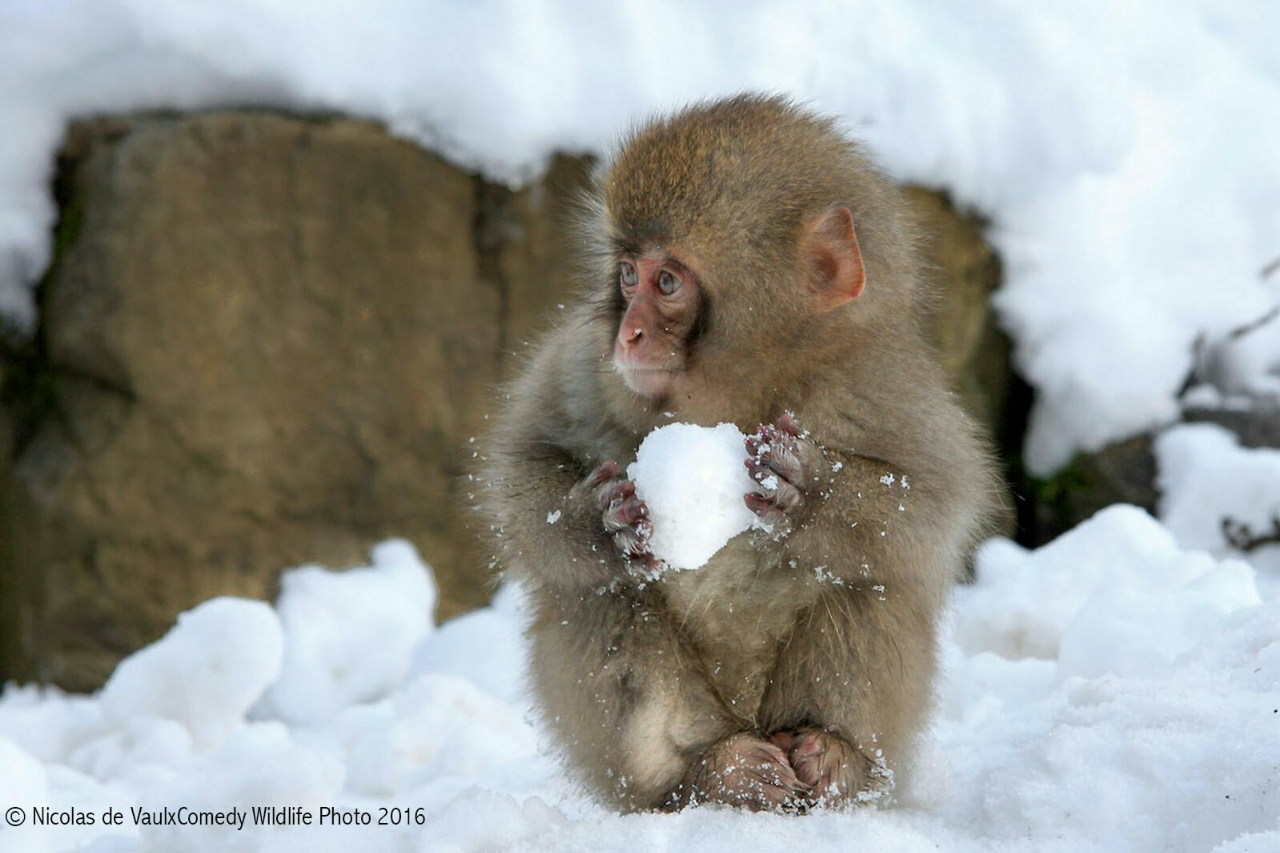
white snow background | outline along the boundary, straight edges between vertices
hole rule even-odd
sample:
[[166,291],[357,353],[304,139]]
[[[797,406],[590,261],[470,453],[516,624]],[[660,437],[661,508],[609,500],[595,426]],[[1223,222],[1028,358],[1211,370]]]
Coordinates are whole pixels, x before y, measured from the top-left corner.
[[[504,587],[491,607],[434,627],[432,576],[405,542],[380,545],[369,567],[337,573],[311,566],[287,573],[276,605],[218,598],[184,615],[169,636],[125,661],[95,697],[10,685],[0,699],[0,808],[306,806],[422,808],[421,821],[397,828],[0,827],[0,851],[340,851],[889,849],[911,851],[1196,851],[1271,853],[1280,850],[1280,545],[1234,555],[1220,533],[1223,515],[1264,528],[1280,507],[1280,451],[1243,449],[1220,428],[1185,425],[1159,436],[1161,520],[1117,506],[1034,553],[995,539],[980,552],[977,583],[957,593],[937,716],[917,772],[889,808],[795,818],[703,808],[676,815],[614,816],[573,791],[547,752],[522,690],[519,591]],[[1280,275],[1260,275],[1280,249],[1280,6],[1262,2],[926,3],[614,3],[219,0],[0,0],[0,300],[0,313],[20,329],[33,323],[30,285],[48,262],[53,156],[69,117],[137,109],[261,105],[362,114],[493,177],[516,182],[536,174],[553,150],[600,151],[646,111],[748,88],[789,92],[846,121],[895,177],[941,187],[988,216],[1007,278],[997,306],[1016,343],[1018,365],[1039,391],[1026,456],[1034,472],[1049,472],[1081,450],[1174,419],[1197,335],[1221,336],[1280,302]],[[1280,324],[1269,325],[1219,361],[1225,390],[1275,392]]]
[[[535,175],[555,150],[606,150],[623,129],[650,111],[746,89],[786,92],[846,121],[894,176],[949,190],[959,202],[989,215],[1007,279],[997,307],[1015,341],[1018,366],[1039,392],[1025,451],[1034,473],[1051,472],[1074,453],[1176,418],[1175,393],[1188,373],[1196,335],[1221,336],[1280,303],[1280,274],[1260,274],[1280,253],[1280,7],[1264,0],[1214,4],[1171,0],[1021,4],[1003,0],[816,3],[640,0],[611,3],[480,0],[465,3],[331,0],[0,0],[0,267],[0,314],[24,329],[34,323],[30,286],[47,264],[55,211],[50,191],[55,151],[70,116],[141,109],[260,105],[341,111],[383,121],[393,131],[497,178],[517,181]],[[1277,321],[1241,344],[1249,352],[1220,360],[1231,388],[1280,390],[1280,326]]]

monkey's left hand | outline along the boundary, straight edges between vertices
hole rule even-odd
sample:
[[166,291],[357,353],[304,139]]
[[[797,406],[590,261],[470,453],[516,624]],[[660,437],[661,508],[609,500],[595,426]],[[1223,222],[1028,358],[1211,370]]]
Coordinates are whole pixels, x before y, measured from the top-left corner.
[[763,424],[745,441],[749,456],[745,463],[749,474],[761,487],[761,491],[745,494],[746,505],[769,526],[775,536],[785,535],[803,513],[810,484],[814,483],[823,462],[823,452],[799,426],[792,415],[784,414],[775,425]]
[[631,573],[641,577],[656,577],[666,566],[652,554],[649,544],[653,528],[647,505],[637,496],[634,482],[625,479],[621,468],[615,461],[605,461],[570,491],[571,501],[591,507],[592,514],[598,512],[604,529]]

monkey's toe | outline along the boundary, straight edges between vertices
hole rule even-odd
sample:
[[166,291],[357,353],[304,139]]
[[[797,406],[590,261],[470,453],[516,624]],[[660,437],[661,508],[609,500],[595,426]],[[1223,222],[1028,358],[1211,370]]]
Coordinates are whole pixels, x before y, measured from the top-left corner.
[[699,801],[720,803],[754,811],[786,809],[804,801],[809,788],[798,780],[783,750],[774,744],[747,733],[740,733],[727,738],[707,751],[695,782],[695,796]]
[[856,794],[863,786],[866,777],[863,756],[840,736],[820,728],[810,727],[782,734],[788,761],[799,781],[811,790],[810,800],[837,803],[844,801]]

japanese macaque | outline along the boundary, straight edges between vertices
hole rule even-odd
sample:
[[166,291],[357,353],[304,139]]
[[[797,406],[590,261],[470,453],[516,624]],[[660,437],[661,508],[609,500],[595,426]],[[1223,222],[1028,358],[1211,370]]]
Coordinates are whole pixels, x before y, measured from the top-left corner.
[[[916,232],[899,194],[832,123],[781,98],[743,95],[657,118],[633,134],[607,166],[583,218],[583,299],[539,345],[508,392],[486,447],[483,496],[500,563],[530,591],[532,684],[537,703],[567,762],[588,788],[623,810],[672,809],[703,802],[788,810],[877,799],[906,768],[931,705],[939,613],[996,500],[998,484],[985,444],[959,406],[920,327],[921,275]],[[738,535],[697,571],[665,572],[648,547],[653,522],[624,471],[647,432],[670,422],[734,423],[747,435],[748,470],[760,487],[742,499],[770,528]]]

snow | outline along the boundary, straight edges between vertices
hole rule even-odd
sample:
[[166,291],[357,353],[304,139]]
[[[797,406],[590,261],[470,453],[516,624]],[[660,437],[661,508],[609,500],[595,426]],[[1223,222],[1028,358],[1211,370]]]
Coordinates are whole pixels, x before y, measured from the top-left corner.
[[220,596],[181,615],[176,625],[162,640],[124,659],[101,691],[101,708],[106,722],[122,724],[139,715],[170,720],[183,725],[195,743],[206,746],[221,740],[239,721],[264,690],[280,676],[283,645],[281,622],[276,612],[263,603]]
[[[747,88],[789,93],[843,119],[895,177],[947,189],[959,202],[986,213],[1008,279],[997,306],[1016,343],[1017,365],[1038,391],[1025,454],[1032,472],[1045,475],[1084,449],[1176,419],[1176,392],[1190,371],[1197,335],[1215,339],[1260,317],[1280,300],[1280,274],[1261,275],[1280,254],[1280,159],[1280,61],[1274,48],[1280,8],[1259,4],[1092,0],[1013,7],[998,0],[943,7],[926,0],[803,5],[775,0],[752,3],[528,3],[506,0],[449,5],[387,0],[371,15],[343,0],[290,4],[261,0],[177,4],[154,0],[13,0],[0,6],[0,141],[0,312],[27,331],[35,323],[30,288],[49,260],[52,161],[67,118],[99,112],[250,105],[341,111],[382,121],[393,131],[500,180],[519,181],[538,173],[554,150],[603,151],[640,115]],[[1225,354],[1231,385],[1275,391],[1280,323]]]
[[1262,401],[1274,407],[1280,405],[1280,305],[1246,327],[1233,330],[1218,339],[1200,341],[1197,348],[1196,377],[1202,383],[1188,390],[1183,399],[1185,405],[1192,392],[1211,391],[1209,406],[1221,405],[1219,398]]
[[[275,603],[218,597],[182,614],[164,638],[124,660],[97,695],[9,684],[0,695],[0,809],[24,808],[23,825],[0,824],[0,851],[104,853],[283,851],[895,849],[909,851],[1193,851],[1275,853],[1280,834],[1280,542],[1267,542],[1280,509],[1280,449],[1248,448],[1213,424],[1176,425],[1177,393],[1195,362],[1199,384],[1183,402],[1241,407],[1280,393],[1280,322],[1258,323],[1280,299],[1280,272],[1260,272],[1280,255],[1280,53],[1274,49],[1280,10],[1247,4],[1088,1],[1012,8],[996,0],[946,7],[920,0],[891,4],[530,4],[509,0],[447,5],[388,0],[372,15],[338,0],[169,4],[152,0],[9,0],[0,12],[0,218],[0,316],[28,332],[34,321],[30,286],[48,263],[53,155],[70,116],[141,109],[258,105],[359,114],[501,181],[532,178],[555,150],[604,151],[638,115],[745,88],[790,92],[855,128],[895,177],[941,187],[986,214],[1008,278],[997,305],[1037,397],[1024,459],[1034,473],[1049,473],[1078,450],[1157,427],[1159,516],[1115,505],[1036,551],[996,538],[978,551],[975,583],[958,589],[941,640],[943,667],[934,722],[891,804],[854,812],[821,811],[802,818],[699,807],[680,814],[619,816],[589,801],[558,767],[526,694],[522,591],[506,583],[488,607],[436,626],[433,573],[406,541],[375,547],[368,565],[336,571],[312,564],[286,571]],[[654,516],[654,550],[676,568],[696,568],[752,523],[741,433],[671,423],[647,438],[629,472]],[[311,817],[310,825],[272,826],[250,810],[270,806]],[[177,809],[203,825],[165,825]],[[36,825],[35,809],[50,809],[58,825]]]
[[684,423],[669,423],[650,432],[638,447],[636,461],[627,467],[627,477],[636,483],[636,495],[647,504],[653,526],[650,550],[673,570],[700,568],[733,537],[751,528],[757,517],[745,506],[744,495],[760,490],[743,467],[747,457],[744,434],[733,424],[721,423],[712,429]]
[[432,629],[437,593],[432,576],[427,572],[413,546],[402,540],[390,540],[373,549],[371,566],[334,572],[319,566],[305,566],[283,573],[277,610],[286,638],[282,672],[264,700],[264,707],[295,723],[324,719],[348,704],[381,697],[408,674],[416,647]]
[[[628,850],[891,849],[913,851],[1197,851],[1267,853],[1280,848],[1280,741],[1275,737],[1280,689],[1280,590],[1262,593],[1250,563],[1181,546],[1174,530],[1134,507],[1114,506],[1037,551],[993,539],[979,551],[976,583],[959,589],[942,642],[944,664],[937,713],[913,772],[900,783],[893,804],[852,812],[821,811],[802,818],[705,807],[674,815],[617,815],[585,799],[554,762],[524,693],[523,597],[505,584],[490,607],[415,634],[411,666],[387,668],[369,622],[371,612],[402,613],[406,591],[432,602],[430,570],[402,541],[379,546],[369,566],[337,572],[308,567],[289,572],[277,605],[223,598],[197,606],[162,640],[124,661],[101,694],[87,697],[10,684],[0,702],[0,806],[94,816],[92,825],[0,827],[0,849],[17,853],[71,849],[96,853],[247,851]],[[376,691],[337,689],[330,680],[292,681],[293,708],[307,708],[306,719],[291,719],[265,699],[293,678],[280,661],[317,654],[320,670],[340,659],[378,674]],[[311,815],[311,825],[270,825],[251,810],[269,805]],[[1212,454],[1249,454],[1197,429],[1176,440],[1215,442]],[[201,825],[146,823],[182,809]],[[117,825],[103,825],[102,814],[113,809],[123,815]],[[1190,460],[1193,449],[1161,450]],[[341,592],[353,606],[332,607]]]
[[1270,539],[1270,544],[1257,544],[1246,553],[1249,561],[1260,570],[1259,584],[1280,594],[1280,448],[1243,448],[1230,432],[1213,424],[1180,425],[1163,432],[1155,441],[1161,496],[1158,513],[1183,547],[1204,549],[1218,556],[1243,555],[1239,546],[1228,539],[1227,531],[1250,540]]

